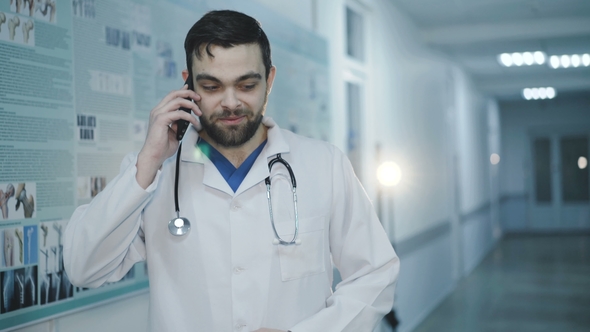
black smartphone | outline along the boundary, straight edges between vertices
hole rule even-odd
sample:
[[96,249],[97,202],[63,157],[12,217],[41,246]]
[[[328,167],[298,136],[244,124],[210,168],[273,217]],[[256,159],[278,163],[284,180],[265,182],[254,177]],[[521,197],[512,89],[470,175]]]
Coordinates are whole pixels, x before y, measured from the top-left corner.
[[[179,142],[182,139],[189,125],[189,122],[181,119],[177,121],[177,125],[176,138]],[[191,74],[190,73],[188,77],[184,84],[188,84],[188,89],[194,91],[194,88]],[[178,109],[186,112],[190,114],[191,113],[191,109],[183,107],[181,107]],[[191,101],[190,97],[185,99]]]

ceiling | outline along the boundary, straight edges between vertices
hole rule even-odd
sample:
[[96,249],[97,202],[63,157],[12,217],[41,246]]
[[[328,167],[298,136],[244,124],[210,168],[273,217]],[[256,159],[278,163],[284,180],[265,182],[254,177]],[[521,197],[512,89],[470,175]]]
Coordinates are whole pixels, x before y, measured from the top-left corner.
[[546,55],[581,54],[590,53],[590,0],[392,0],[398,8],[407,14],[419,28],[424,42],[433,48],[442,52],[469,72],[481,92],[502,100],[520,99],[522,89],[529,87],[554,87],[559,95],[576,94],[590,94],[590,67],[566,68],[553,69],[547,65],[502,67],[498,62],[497,56],[502,53],[544,51]]

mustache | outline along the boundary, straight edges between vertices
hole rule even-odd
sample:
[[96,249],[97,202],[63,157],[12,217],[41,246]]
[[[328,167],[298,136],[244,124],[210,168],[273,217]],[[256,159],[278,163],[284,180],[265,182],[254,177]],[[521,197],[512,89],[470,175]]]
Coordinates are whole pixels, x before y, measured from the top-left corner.
[[239,109],[231,110],[225,109],[222,111],[211,116],[211,119],[225,118],[232,117],[249,116],[254,114],[251,110],[243,108]]

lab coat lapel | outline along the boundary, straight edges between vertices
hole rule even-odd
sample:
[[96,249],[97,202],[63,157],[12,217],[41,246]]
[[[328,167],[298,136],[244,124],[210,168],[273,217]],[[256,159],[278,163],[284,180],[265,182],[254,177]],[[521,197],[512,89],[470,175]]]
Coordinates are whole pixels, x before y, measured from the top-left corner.
[[195,128],[191,126],[187,131],[183,140],[183,148],[181,154],[181,160],[185,162],[202,164],[204,169],[203,180],[203,184],[210,187],[221,191],[231,196],[235,195],[233,191],[216,167],[206,155],[199,148],[196,143],[199,136]]
[[256,185],[269,176],[268,161],[279,153],[289,153],[289,146],[282,134],[281,130],[271,117],[264,117],[262,124],[268,127],[267,138],[267,143],[236,192],[236,196]]

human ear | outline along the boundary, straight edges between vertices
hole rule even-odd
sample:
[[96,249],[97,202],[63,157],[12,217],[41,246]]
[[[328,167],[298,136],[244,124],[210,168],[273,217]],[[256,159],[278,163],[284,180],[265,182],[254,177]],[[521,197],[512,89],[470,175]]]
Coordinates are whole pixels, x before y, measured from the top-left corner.
[[273,65],[270,69],[269,74],[267,80],[267,94],[271,92],[272,87],[276,73],[276,67],[274,66]]

